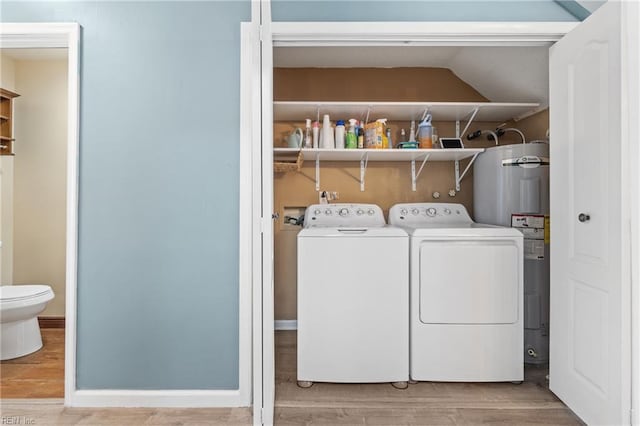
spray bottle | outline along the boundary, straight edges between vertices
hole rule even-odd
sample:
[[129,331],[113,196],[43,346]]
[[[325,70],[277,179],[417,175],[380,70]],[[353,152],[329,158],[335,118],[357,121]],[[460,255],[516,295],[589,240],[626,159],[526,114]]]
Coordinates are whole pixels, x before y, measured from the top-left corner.
[[418,129],[418,137],[421,149],[432,149],[432,134],[433,130],[431,122],[432,118],[431,114],[426,114],[424,120],[419,124]]

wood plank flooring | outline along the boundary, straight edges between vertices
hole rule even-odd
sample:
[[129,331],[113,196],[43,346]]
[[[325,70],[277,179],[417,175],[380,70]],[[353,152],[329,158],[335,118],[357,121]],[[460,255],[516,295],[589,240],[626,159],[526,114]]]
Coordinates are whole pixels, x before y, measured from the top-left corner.
[[73,408],[63,407],[63,400],[33,400],[14,400],[7,402],[3,400],[1,403],[2,419],[9,419],[1,424],[27,425],[31,424],[35,426],[46,425],[89,425],[93,426],[156,425],[252,425],[252,410],[248,408],[186,408],[182,409],[166,408]]
[[406,390],[395,389],[389,384],[338,384],[316,383],[309,389],[300,389],[296,383],[296,331],[278,331],[276,335],[276,424],[287,425],[313,424],[334,425],[342,424],[355,425],[460,425],[491,424],[516,425],[578,425],[583,424],[570,410],[549,391],[546,379],[547,368],[527,367],[525,384],[517,385],[506,383],[444,383],[422,382],[410,385]]
[[[329,384],[317,383],[307,390],[296,386],[296,331],[276,332],[276,400],[275,421],[277,425],[532,425],[581,425],[581,421],[548,390],[543,368],[528,368],[524,384],[417,383],[404,390],[398,390],[387,384]],[[11,418],[23,422],[14,424],[57,425],[247,425],[252,423],[251,408],[160,409],[152,408],[101,409],[83,408],[64,408],[62,399],[13,399],[18,398],[61,398],[63,394],[64,354],[64,330],[43,329],[44,348],[37,353],[19,359],[2,362],[0,366],[2,400],[0,406],[3,420]]]
[[0,362],[0,397],[5,398],[64,398],[64,329],[42,329],[43,348],[36,352],[26,356]]

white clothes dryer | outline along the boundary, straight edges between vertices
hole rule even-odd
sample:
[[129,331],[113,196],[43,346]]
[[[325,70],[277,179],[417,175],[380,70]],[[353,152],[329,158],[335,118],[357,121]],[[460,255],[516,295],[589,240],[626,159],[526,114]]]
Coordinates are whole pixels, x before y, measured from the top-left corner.
[[406,387],[409,374],[409,319],[408,234],[400,228],[386,226],[382,210],[378,206],[369,204],[321,204],[308,207],[305,214],[304,227],[298,234],[298,269],[297,273],[298,297],[298,329],[297,378],[300,386],[305,387],[317,382],[367,383],[390,382],[399,387]]
[[396,204],[390,209],[389,224],[405,227],[410,236],[410,376],[415,381],[461,381],[465,382],[518,381],[524,380],[523,351],[523,235],[515,229],[474,223],[462,204],[430,203]]

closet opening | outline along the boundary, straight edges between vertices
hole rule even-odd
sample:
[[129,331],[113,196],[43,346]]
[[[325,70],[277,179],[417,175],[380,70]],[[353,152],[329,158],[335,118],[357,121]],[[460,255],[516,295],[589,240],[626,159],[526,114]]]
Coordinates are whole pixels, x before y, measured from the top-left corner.
[[[510,421],[526,414],[528,409],[554,406],[543,414],[553,423],[578,421],[572,412],[548,390],[549,270],[549,200],[548,171],[549,101],[548,46],[512,47],[414,46],[410,47],[274,47],[273,52],[273,81],[274,211],[279,215],[274,224],[275,404],[279,406],[334,407],[338,417],[343,409],[364,410],[373,406],[411,410],[413,418],[420,418],[421,410],[430,410],[428,417],[492,416],[516,401],[519,408],[501,414]],[[513,304],[525,344],[518,351],[524,365],[524,382],[463,379],[414,380],[408,376],[408,386],[353,381],[307,380],[298,376],[298,322],[306,305],[300,302],[300,253],[298,235],[309,218],[309,205],[378,205],[387,224],[392,206],[399,204],[436,203],[461,205],[475,222],[521,229],[524,222],[529,228],[523,237],[522,301]],[[369,322],[358,316],[374,288],[354,300],[346,288],[316,303],[325,303],[326,317],[305,318],[321,329],[324,320],[334,329],[354,337]],[[371,150],[347,147],[347,140],[336,148],[336,126],[343,125],[348,134],[350,118],[365,125],[384,118],[384,136],[391,139],[392,148]],[[431,115],[431,148],[398,150],[397,146],[412,141],[412,127],[416,133],[427,115]],[[311,262],[318,264],[328,279],[346,274],[344,265],[331,264],[332,254],[315,253]],[[425,321],[421,310],[429,301],[413,302],[421,293],[409,290],[409,329],[418,327]],[[477,365],[484,356],[490,362],[492,354],[483,350],[456,354],[464,364]],[[323,122],[328,114],[335,145],[322,147]],[[478,267],[462,259],[451,259],[451,268],[461,270]],[[386,261],[394,254],[384,250],[369,259],[372,264]],[[443,295],[449,302],[470,297],[462,293]],[[483,334],[470,329],[467,338],[482,341]],[[425,344],[433,351],[445,350],[437,341]],[[446,249],[437,248],[430,256],[441,260]],[[473,404],[480,404],[489,410],[471,413]],[[407,267],[411,272],[414,255],[406,255]],[[502,305],[486,310],[488,316],[503,309]],[[327,338],[326,351],[338,351]],[[369,332],[385,337],[385,329]],[[328,369],[333,361],[318,360]],[[313,416],[313,411],[305,410],[300,416]],[[325,353],[318,358],[340,359]],[[416,362],[416,353],[412,352],[408,362]],[[315,122],[318,128],[317,143],[314,137]],[[462,279],[451,270],[452,280]],[[446,331],[441,337],[446,342],[449,337]],[[488,301],[480,292],[476,298]]]

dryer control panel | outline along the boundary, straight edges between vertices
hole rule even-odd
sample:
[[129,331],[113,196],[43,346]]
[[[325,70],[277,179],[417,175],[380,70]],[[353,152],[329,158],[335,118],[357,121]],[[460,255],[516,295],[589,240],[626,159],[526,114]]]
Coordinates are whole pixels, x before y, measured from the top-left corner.
[[462,204],[452,203],[404,203],[392,206],[389,213],[389,224],[399,226],[416,226],[428,224],[436,225],[453,224],[469,224],[473,222],[465,208]]
[[339,203],[335,204],[318,204],[310,205],[306,210],[304,224],[304,228],[315,227],[376,227],[385,226],[385,222],[383,212],[379,206],[372,204],[348,204]]

